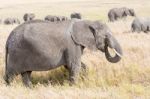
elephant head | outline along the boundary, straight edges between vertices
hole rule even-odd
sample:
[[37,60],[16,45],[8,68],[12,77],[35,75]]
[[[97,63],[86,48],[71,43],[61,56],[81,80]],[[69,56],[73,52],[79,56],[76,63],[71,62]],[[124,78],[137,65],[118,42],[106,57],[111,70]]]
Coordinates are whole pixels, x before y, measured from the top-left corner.
[[129,15],[132,16],[136,16],[134,9],[129,9]]
[[125,17],[128,15],[130,15],[129,9],[125,7],[124,7],[120,9],[122,13],[122,16]]
[[[72,38],[76,44],[80,45],[84,47],[87,47],[91,49],[95,48],[99,50],[100,50],[105,53],[106,59],[110,62],[115,63],[119,61],[120,61],[122,53],[122,50],[118,42],[111,33],[111,32],[107,26],[107,25],[99,21],[92,22],[90,21],[78,21],[73,24],[72,31],[71,36],[72,34]],[[108,50],[108,47],[114,50],[116,54],[114,57],[111,56]]]
[[125,7],[122,8],[123,14],[124,17],[129,15],[130,16],[136,16],[135,13],[134,9],[130,9]]

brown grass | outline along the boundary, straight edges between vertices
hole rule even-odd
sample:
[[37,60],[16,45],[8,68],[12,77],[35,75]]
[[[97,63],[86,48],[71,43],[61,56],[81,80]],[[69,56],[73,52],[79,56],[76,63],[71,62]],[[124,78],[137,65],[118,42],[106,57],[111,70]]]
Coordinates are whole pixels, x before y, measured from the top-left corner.
[[84,98],[89,99],[150,99],[150,52],[149,54],[150,48],[150,35],[142,33],[138,34],[139,33],[130,33],[130,25],[133,19],[130,17],[123,21],[119,21],[114,23],[107,22],[107,13],[110,8],[115,7],[125,6],[130,7],[135,9],[138,16],[149,16],[150,2],[149,0],[104,0],[106,1],[100,0],[95,0],[69,1],[61,0],[63,1],[58,0],[54,1],[56,2],[46,1],[50,3],[41,3],[23,4],[15,6],[6,6],[0,11],[0,15],[2,19],[11,16],[16,16],[22,19],[22,15],[26,12],[33,12],[37,14],[37,18],[44,18],[44,16],[48,14],[63,15],[69,16],[70,12],[81,12],[84,18],[93,20],[100,19],[104,20],[108,25],[112,31],[114,36],[118,39],[123,49],[124,54],[123,58],[119,63],[113,64],[108,62],[105,58],[104,54],[98,51],[94,52],[90,51],[86,49],[82,58],[82,60],[89,68],[87,77],[83,81],[82,76],[79,80],[78,84],[73,86],[68,86],[68,72],[63,68],[59,68],[55,70],[44,72],[34,72],[32,76],[32,80],[35,88],[31,89],[25,88],[22,84],[20,76],[16,77],[15,81],[12,84],[12,86],[6,86],[3,80],[4,70],[5,66],[4,61],[5,50],[4,49],[6,40],[11,30],[16,27],[15,25],[11,26],[0,25],[0,99],[14,99],[18,98],[27,99],[47,99],[51,98],[58,99],[80,99]]

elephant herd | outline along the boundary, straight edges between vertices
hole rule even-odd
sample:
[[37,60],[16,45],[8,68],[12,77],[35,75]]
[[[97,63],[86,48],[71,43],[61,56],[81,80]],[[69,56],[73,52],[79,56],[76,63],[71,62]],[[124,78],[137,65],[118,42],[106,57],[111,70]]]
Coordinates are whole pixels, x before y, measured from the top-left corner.
[[[57,21],[65,21],[70,19],[65,16],[58,16],[48,15],[43,19],[46,21],[56,22]],[[9,17],[7,18],[2,22],[6,25],[21,24],[21,21],[17,18]],[[30,21],[34,19],[35,19],[35,14],[33,13],[25,13],[23,17],[23,19],[26,23],[26,21]],[[81,19],[81,14],[79,13],[73,13],[70,15],[71,19],[74,18]]]
[[114,8],[109,10],[108,14],[108,18],[110,22],[112,22],[116,21],[120,19],[126,18],[127,16],[131,16],[136,17],[131,24],[131,31],[134,32],[140,33],[141,32],[145,32],[146,33],[150,31],[150,18],[138,18],[136,14],[135,13],[134,9],[123,7],[121,8]]
[[[121,19],[125,19],[128,16],[136,17],[135,18],[131,24],[131,31],[134,32],[141,33],[139,32],[144,32],[146,33],[150,31],[150,18],[141,18],[137,17],[136,13],[135,13],[134,9],[125,7],[120,7],[122,8],[113,8],[108,11],[108,18],[109,22],[113,22],[117,21]],[[44,20],[46,21],[55,22],[64,21],[71,20],[68,17],[64,16],[46,15],[48,16],[45,16]],[[6,18],[3,23],[6,25],[13,24],[19,24],[22,22],[17,18]],[[26,21],[30,21],[35,19],[35,14],[33,13],[25,13],[23,17],[23,19],[26,23]],[[77,19],[82,19],[82,17],[80,13],[72,13],[71,15],[70,13],[70,18],[72,19],[76,18]]]
[[[57,68],[57,67],[64,66],[69,72],[69,78],[70,84],[75,84],[82,67],[86,72],[86,67],[84,63],[81,62],[81,57],[83,53],[84,48],[88,48],[91,50],[95,50],[95,49],[104,53],[107,60],[112,63],[118,63],[121,59],[123,54],[122,49],[117,39],[113,36],[111,31],[107,25],[101,21],[83,20],[80,13],[72,13],[70,16],[71,20],[64,16],[59,16],[47,15],[43,20],[35,19],[35,15],[33,13],[29,13],[22,16],[25,22],[15,28],[10,34],[6,42],[6,48],[5,60],[6,66],[4,79],[8,85],[9,85],[15,76],[20,74],[22,76],[22,80],[25,86],[32,87],[31,76],[32,71],[45,71]],[[114,22],[120,19],[127,17],[128,15],[132,16],[136,16],[134,10],[123,7],[124,8],[116,8],[109,10],[108,17],[111,22]],[[141,30],[145,32],[150,29],[150,19],[143,19],[135,18],[132,24],[133,31],[139,31]],[[111,55],[109,48],[115,52],[114,56]],[[17,19],[11,21],[16,22],[19,23]],[[10,23],[6,21],[6,23]],[[136,29],[140,28],[140,30]]]

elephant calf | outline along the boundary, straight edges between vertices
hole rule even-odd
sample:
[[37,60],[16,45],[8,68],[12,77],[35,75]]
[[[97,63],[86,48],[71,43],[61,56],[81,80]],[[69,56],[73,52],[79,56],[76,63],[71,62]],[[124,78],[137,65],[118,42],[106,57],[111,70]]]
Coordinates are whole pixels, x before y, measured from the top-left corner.
[[150,31],[150,18],[135,18],[132,23],[131,26],[132,33],[133,32],[138,32],[138,33],[142,31],[146,33]]
[[[58,67],[63,65],[68,69],[69,73],[69,79],[71,83],[75,83],[79,74],[79,73],[81,66],[81,57],[83,52],[83,48],[96,49],[105,53],[105,56],[108,61],[114,63],[120,61],[122,53],[122,49],[121,49],[120,45],[111,32],[106,24],[101,22],[102,21],[96,21],[82,20],[84,21],[70,20],[66,21],[57,23],[39,20],[32,20],[34,21],[27,22],[22,24],[14,29],[10,34],[7,40],[6,45],[6,65],[5,76],[4,78],[8,85],[12,81],[15,75],[21,74],[24,84],[29,87],[31,86],[31,75],[32,71],[45,71],[57,68]],[[111,56],[109,52],[108,47],[112,49],[116,52],[115,56]]]
[[110,22],[113,22],[119,19],[126,18],[124,17],[131,16],[135,16],[135,11],[132,9],[124,7],[120,8],[113,8],[109,10],[108,14],[108,18]]

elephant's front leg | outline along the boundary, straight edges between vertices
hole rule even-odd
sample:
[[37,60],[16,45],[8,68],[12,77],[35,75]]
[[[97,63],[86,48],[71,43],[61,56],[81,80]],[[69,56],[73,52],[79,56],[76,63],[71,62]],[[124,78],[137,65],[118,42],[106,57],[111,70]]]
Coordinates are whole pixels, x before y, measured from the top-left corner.
[[69,71],[69,78],[71,86],[72,84],[76,84],[76,83],[78,80],[80,70],[81,66],[81,62],[79,61],[71,63],[70,62]]
[[81,48],[82,50],[81,46],[75,45],[74,44],[70,47],[69,47],[65,55],[67,64],[67,67],[69,71],[69,77],[70,83],[71,85],[76,83],[77,82],[81,67],[81,58],[82,52]]

